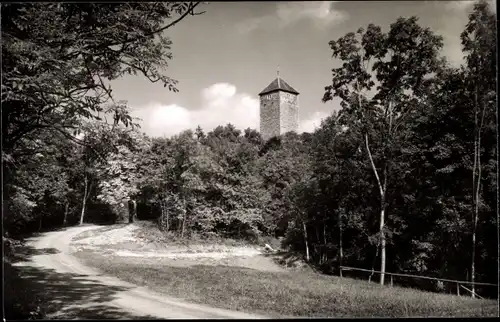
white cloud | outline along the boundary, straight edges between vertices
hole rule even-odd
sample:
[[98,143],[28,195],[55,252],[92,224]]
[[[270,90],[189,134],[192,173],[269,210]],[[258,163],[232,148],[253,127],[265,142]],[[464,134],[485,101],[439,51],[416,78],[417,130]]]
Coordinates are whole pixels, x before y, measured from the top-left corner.
[[462,51],[462,46],[459,38],[455,35],[449,36],[443,33],[445,44],[443,48],[443,54],[451,65],[455,67],[459,67],[464,61],[463,57],[465,55]]
[[259,123],[259,103],[258,99],[244,93],[237,93],[236,86],[225,83],[218,83],[206,88],[201,91],[202,103],[201,109],[195,110],[190,110],[177,104],[165,105],[158,103],[152,103],[142,107],[134,109],[132,115],[143,119],[140,123],[143,131],[152,136],[171,136],[187,129],[195,129],[199,124],[206,132],[210,131],[219,125],[225,125],[229,123],[240,129],[251,128],[258,129]]
[[[449,11],[461,13],[462,12],[467,12],[467,14],[471,12],[475,3],[476,3],[476,0],[462,0],[458,1],[450,1],[446,3],[445,8],[445,9]],[[496,13],[496,1],[492,0],[486,0],[492,12]]]
[[315,131],[315,129],[320,127],[321,123],[321,121],[329,116],[331,114],[324,112],[320,112],[316,111],[312,116],[305,120],[300,122],[299,129],[299,133],[307,132],[311,133]]
[[277,15],[281,22],[283,27],[304,19],[312,19],[320,27],[334,23],[338,23],[344,21],[348,18],[348,13],[332,9],[335,2],[329,1],[313,1],[309,2],[281,2],[277,4]]
[[[444,40],[443,54],[445,55],[447,59],[453,66],[457,67],[464,62],[460,34],[464,30],[468,20],[468,16],[472,11],[475,1],[451,1],[444,4],[444,8],[449,14],[446,19],[441,28],[436,29],[436,33],[443,36]],[[491,10],[496,13],[496,3],[493,1],[488,1]]]
[[[165,136],[169,137],[188,129],[194,130],[199,124],[205,132],[209,132],[219,125],[233,124],[237,129],[243,130],[249,127],[253,129],[259,130],[259,99],[246,93],[238,93],[234,85],[226,83],[216,83],[206,88],[201,91],[202,104],[201,109],[193,110],[174,104],[166,105],[154,102],[142,107],[133,109],[132,115],[141,118],[141,130],[151,136]],[[299,126],[299,133],[306,132],[314,132],[315,128],[321,126],[321,120],[330,115],[325,112],[316,112],[310,117],[301,122]]]
[[337,1],[311,1],[309,2],[279,2],[276,6],[276,11],[274,14],[251,18],[243,21],[237,25],[237,28],[240,33],[248,33],[260,27],[269,26],[276,27],[276,21],[278,22],[277,26],[280,28],[284,28],[301,20],[308,19],[313,20],[317,27],[323,28],[328,25],[342,22],[348,19],[348,15],[345,11],[334,10],[334,3]]
[[157,104],[152,104],[147,108],[143,110],[144,114],[139,116],[144,120],[143,127],[151,132],[152,135],[169,135],[180,132],[191,127],[191,116],[188,110],[175,104],[169,105],[163,105],[155,103]]
[[261,17],[255,17],[244,20],[237,24],[236,25],[237,30],[240,34],[244,34],[249,33],[253,31],[272,20],[270,16],[265,16]]
[[462,0],[460,1],[450,1],[446,3],[445,8],[450,11],[463,11],[471,9],[475,1],[466,1]]

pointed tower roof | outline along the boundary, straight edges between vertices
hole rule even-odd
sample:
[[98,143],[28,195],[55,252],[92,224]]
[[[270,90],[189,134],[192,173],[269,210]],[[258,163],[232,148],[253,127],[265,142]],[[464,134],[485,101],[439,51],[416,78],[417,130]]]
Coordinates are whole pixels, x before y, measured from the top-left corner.
[[283,91],[298,95],[299,93],[287,83],[282,79],[281,79],[279,75],[279,71],[278,70],[278,75],[276,79],[267,86],[264,90],[259,93],[259,96],[272,92],[280,90]]

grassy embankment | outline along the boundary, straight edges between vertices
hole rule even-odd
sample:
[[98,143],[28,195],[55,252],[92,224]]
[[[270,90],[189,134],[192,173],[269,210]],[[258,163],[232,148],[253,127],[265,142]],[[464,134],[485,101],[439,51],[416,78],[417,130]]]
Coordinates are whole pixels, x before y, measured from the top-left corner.
[[211,265],[194,265],[186,267],[165,266],[165,262],[143,261],[139,258],[127,258],[111,256],[103,256],[97,253],[83,250],[75,253],[85,264],[99,269],[105,273],[167,295],[198,303],[210,305],[215,307],[261,314],[273,317],[293,316],[310,317],[427,317],[431,316],[444,317],[493,317],[498,316],[497,302],[492,300],[482,300],[397,287],[385,287],[365,281],[318,274],[311,271],[272,272],[246,268]]

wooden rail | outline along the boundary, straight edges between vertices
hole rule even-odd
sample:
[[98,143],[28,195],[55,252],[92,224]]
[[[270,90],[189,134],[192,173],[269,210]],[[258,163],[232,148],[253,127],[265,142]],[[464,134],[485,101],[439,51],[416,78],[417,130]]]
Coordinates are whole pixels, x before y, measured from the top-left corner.
[[477,297],[481,299],[483,299],[483,298],[473,291],[469,289],[462,285],[459,286],[461,287]]
[[[475,282],[455,280],[440,278],[431,277],[400,273],[385,272],[385,274],[390,276],[390,285],[393,286],[393,276],[406,277],[417,278],[431,280],[443,281],[445,282],[456,283],[457,291],[457,295],[460,295],[460,286],[476,296],[479,296],[461,284],[471,284],[481,286],[498,286],[497,284],[489,283]],[[342,276],[342,271],[359,271],[371,273],[376,273],[381,274],[380,271],[350,267],[344,266],[340,266],[340,276]]]

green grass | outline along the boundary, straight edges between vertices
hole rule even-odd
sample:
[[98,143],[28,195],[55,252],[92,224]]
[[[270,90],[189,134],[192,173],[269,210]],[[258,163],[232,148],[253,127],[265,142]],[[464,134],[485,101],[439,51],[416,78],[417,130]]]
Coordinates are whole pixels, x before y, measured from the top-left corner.
[[266,315],[270,317],[409,317],[493,317],[498,316],[497,302],[492,300],[481,300],[396,287],[384,287],[364,281],[322,275],[312,272],[274,273],[235,267],[213,266],[172,267],[141,263],[140,259],[127,259],[103,256],[87,251],[82,251],[74,254],[87,265],[98,268],[105,273],[164,294],[190,301],[222,308]]

